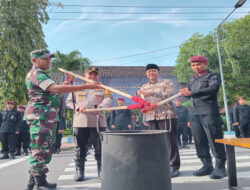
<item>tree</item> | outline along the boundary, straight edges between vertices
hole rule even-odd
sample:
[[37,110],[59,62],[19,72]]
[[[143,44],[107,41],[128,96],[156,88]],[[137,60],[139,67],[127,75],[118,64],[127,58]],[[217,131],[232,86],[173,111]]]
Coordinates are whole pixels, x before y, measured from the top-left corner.
[[[221,52],[223,67],[226,90],[227,95],[229,103],[235,102],[236,96],[249,96],[250,92],[250,51],[249,53],[250,45],[250,15],[248,15],[243,18],[224,24],[219,31],[220,37]],[[176,61],[176,66],[174,72],[178,76],[178,81],[184,83],[188,82],[192,75],[193,75],[188,58],[195,55],[203,55],[207,57],[209,62],[208,68],[215,71],[219,72],[219,65],[217,51],[215,32],[211,32],[206,36],[196,33],[188,40],[182,44],[180,48],[180,52]],[[223,104],[222,89],[220,89],[219,96],[219,103],[222,107]]]
[[31,0],[27,1],[15,0],[1,0],[0,5],[0,77],[0,104],[3,105],[6,100],[12,100],[18,103],[23,103],[27,102],[27,92],[25,82],[25,75],[31,67],[30,58],[29,52],[33,50],[47,47],[46,43],[44,40],[44,34],[42,30],[42,23],[46,23],[49,19],[46,9],[48,5],[48,0]]
[[89,59],[82,56],[82,54],[77,50],[75,50],[67,54],[62,53],[58,51],[55,53],[55,57],[56,57],[52,62],[52,67],[51,71],[52,73],[57,72],[59,67],[63,68],[67,70],[75,71],[79,70],[84,71],[86,67],[90,65],[91,63]]

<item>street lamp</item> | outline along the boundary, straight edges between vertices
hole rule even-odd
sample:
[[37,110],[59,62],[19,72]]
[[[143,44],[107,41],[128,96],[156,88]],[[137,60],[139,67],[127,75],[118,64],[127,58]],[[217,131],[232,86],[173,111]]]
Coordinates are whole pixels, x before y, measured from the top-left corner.
[[216,30],[217,49],[218,53],[219,62],[220,72],[222,84],[223,94],[225,109],[226,117],[227,127],[228,131],[231,131],[231,127],[229,119],[229,114],[227,100],[225,87],[223,71],[222,63],[221,58],[220,48],[219,39],[219,34],[218,36],[219,29],[221,26],[226,20],[235,10],[243,5],[246,1],[247,0],[240,0],[235,4],[234,8],[229,14],[218,26]]

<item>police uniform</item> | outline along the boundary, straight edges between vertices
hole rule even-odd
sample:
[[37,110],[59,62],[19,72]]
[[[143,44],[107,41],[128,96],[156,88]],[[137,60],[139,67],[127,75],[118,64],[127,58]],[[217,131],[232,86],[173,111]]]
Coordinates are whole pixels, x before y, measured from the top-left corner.
[[3,155],[2,155],[1,159],[9,158],[8,153],[9,151],[10,155],[11,160],[15,158],[14,152],[15,153],[16,142],[15,133],[20,130],[19,127],[20,127],[21,117],[18,111],[14,109],[13,108],[10,112],[6,109],[0,113],[0,134],[2,137],[2,151]]
[[[112,130],[132,130],[128,128],[128,125],[131,125],[132,128],[132,123],[131,110],[126,109],[124,110],[113,110],[111,114],[111,126],[114,125],[115,125],[115,129]],[[117,100],[125,101],[125,99],[123,98],[118,98]]]
[[[190,110],[191,118],[191,125],[192,133],[194,138],[197,154],[203,163],[203,167],[199,170],[193,173],[197,176],[210,174],[210,178],[223,178],[226,174],[225,165],[226,157],[224,145],[219,143],[215,143],[215,139],[219,139],[223,138],[223,134],[222,127],[223,122],[220,115],[219,108],[217,100],[217,95],[220,87],[221,81],[220,77],[218,73],[212,71],[206,70],[203,75],[194,75],[191,79],[188,84],[188,89],[192,92],[191,99],[191,112]],[[190,58],[190,62],[200,62],[207,63],[207,59],[202,56],[195,56]],[[211,156],[209,152],[209,147],[211,147],[212,152],[216,160],[216,167],[214,171],[212,166]]]
[[[187,108],[181,105],[180,106],[176,106],[176,112],[178,117],[177,120],[177,141],[179,148],[181,148],[183,142],[183,148],[187,148],[188,138],[188,126],[187,128],[188,120],[188,113],[189,115]],[[182,137],[182,144],[181,141],[181,135]]]
[[[20,132],[17,136],[16,151],[15,155],[21,155],[21,149],[23,146],[23,153],[26,155],[28,155],[29,141],[30,140],[29,127],[25,120],[23,120],[24,116],[24,112],[19,112],[21,117],[20,128]],[[17,107],[24,109],[26,109],[24,108],[26,107],[18,105],[20,106]]]
[[[229,115],[230,113],[229,117],[230,117],[231,124],[235,123],[236,121],[235,122],[235,117],[234,112],[235,114],[235,108],[237,106],[233,106],[235,107],[232,107],[232,110],[231,108]],[[240,132],[239,127],[238,125],[233,125],[235,126],[231,126],[233,127],[235,132],[235,136],[238,138],[242,137],[241,136]]]
[[[75,106],[76,111],[74,115],[73,122],[74,138],[76,146],[75,160],[76,166],[76,170],[75,181],[80,181],[84,180],[84,175],[85,159],[87,155],[87,149],[88,139],[91,137],[93,141],[93,145],[95,149],[95,159],[97,160],[98,172],[99,176],[101,169],[101,145],[100,138],[97,132],[97,114],[93,112],[85,113],[81,113],[78,111],[80,107],[88,108],[103,107],[108,107],[112,102],[112,93],[106,90],[98,89],[87,89],[89,90],[84,90],[73,93],[74,94]],[[103,131],[107,125],[104,112],[99,112],[99,125]],[[66,100],[66,105],[72,109],[74,108],[73,101],[71,93]],[[87,70],[88,73],[95,72],[99,74],[98,68],[92,67]]]
[[240,135],[242,138],[246,138],[250,137],[250,106],[245,104],[246,105],[237,105],[233,111],[235,113],[233,113],[235,121],[233,122],[238,122],[239,124]]

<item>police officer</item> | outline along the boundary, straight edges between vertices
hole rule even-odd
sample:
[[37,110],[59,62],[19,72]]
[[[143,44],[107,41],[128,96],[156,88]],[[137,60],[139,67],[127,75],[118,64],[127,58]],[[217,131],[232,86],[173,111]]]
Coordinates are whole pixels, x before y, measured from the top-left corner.
[[[132,122],[131,111],[127,109],[123,110],[113,110],[111,116],[111,128],[114,130],[131,130],[132,128]],[[120,98],[117,99],[118,106],[124,106],[125,100],[125,99],[120,97]]]
[[235,125],[235,114],[234,116],[235,109],[237,105],[237,103],[233,103],[230,111],[230,119],[231,123],[234,128],[235,134],[236,137],[239,138],[241,137],[239,127],[240,126],[236,123]]
[[57,85],[50,77],[45,70],[49,70],[51,66],[51,58],[55,56],[48,51],[50,50],[42,49],[38,49],[40,50],[35,50],[30,53],[33,66],[26,76],[26,83],[29,95],[30,100],[25,113],[25,119],[30,127],[31,141],[31,145],[32,153],[30,157],[30,171],[29,169],[30,177],[26,190],[32,190],[35,184],[37,190],[45,190],[57,188],[55,183],[48,183],[46,179],[46,174],[48,171],[47,165],[51,160],[51,158],[55,144],[55,140],[56,124],[58,121],[58,110],[60,99],[60,93],[72,92],[85,89],[100,88],[100,83],[87,83],[89,84],[71,86],[65,85]]
[[20,127],[20,132],[17,136],[16,151],[15,156],[21,155],[21,147],[23,147],[23,153],[26,155],[28,155],[29,141],[30,137],[29,136],[29,127],[26,122],[27,121],[23,120],[24,114],[25,108],[26,110],[25,106],[21,105],[18,105],[18,110],[20,114],[21,118]]
[[[73,128],[75,140],[76,148],[75,157],[76,171],[74,179],[76,181],[84,181],[85,159],[87,155],[87,146],[89,138],[91,137],[93,141],[93,145],[95,150],[95,159],[97,160],[98,176],[100,178],[101,166],[101,143],[100,138],[97,132],[97,113],[99,116],[99,124],[101,128],[101,131],[105,130],[106,125],[107,126],[104,112],[98,112],[94,113],[94,112],[85,113],[85,109],[90,108],[96,108],[108,107],[112,102],[112,95],[113,94],[106,90],[91,89],[93,90],[85,90],[78,92],[74,93],[73,99],[71,95],[69,95],[66,101],[66,105],[72,109],[74,108],[74,104],[73,100],[75,99],[75,107],[76,111],[74,115],[73,124]],[[87,69],[84,75],[85,78],[98,82],[99,80],[99,69],[95,67],[92,67]]]
[[[188,83],[188,88],[180,89],[180,93],[184,96],[191,96],[191,127],[195,143],[197,154],[203,163],[203,167],[192,173],[196,176],[202,176],[210,174],[210,178],[215,179],[220,179],[226,176],[227,174],[225,167],[225,163],[226,159],[225,149],[223,144],[215,143],[215,139],[219,139],[223,138],[223,134],[222,129],[223,122],[220,115],[219,108],[217,100],[217,96],[221,82],[219,74],[215,72],[206,69],[208,62],[207,58],[203,56],[195,56],[190,58],[191,66],[195,74]],[[214,170],[211,158],[209,151],[210,146],[213,154],[216,159],[216,166]]]
[[[182,106],[181,100],[180,98],[176,98],[175,100],[176,106],[176,112],[178,117],[177,120],[177,141],[178,147],[179,149],[184,148],[190,148],[187,146],[188,140],[188,125],[190,124],[189,119],[189,113],[186,107]],[[182,144],[181,141],[181,135],[182,137]],[[182,145],[183,142],[183,147]]]
[[242,138],[246,138],[250,137],[250,106],[246,104],[246,98],[244,97],[238,97],[237,99],[239,104],[235,107],[233,115],[235,120],[233,125],[237,126],[237,125],[239,126],[240,134]]
[[[14,109],[15,105],[16,104],[12,101],[7,101],[6,104],[6,109],[1,112],[0,119],[0,134],[2,137],[2,150],[3,154],[0,158],[1,159],[5,159],[9,158],[11,159],[15,159],[15,152],[16,142],[15,135],[19,134],[19,128],[21,120],[21,117],[18,111]],[[9,155],[8,156],[8,151],[11,154]]]

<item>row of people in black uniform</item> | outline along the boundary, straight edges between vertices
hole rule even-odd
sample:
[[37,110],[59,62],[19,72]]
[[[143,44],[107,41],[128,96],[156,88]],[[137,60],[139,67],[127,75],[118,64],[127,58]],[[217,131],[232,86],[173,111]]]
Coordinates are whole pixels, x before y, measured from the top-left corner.
[[9,158],[11,159],[15,159],[15,151],[17,156],[21,154],[21,147],[23,147],[23,150],[24,154],[28,155],[29,141],[29,128],[25,121],[23,119],[25,108],[24,106],[19,105],[18,108],[18,112],[15,108],[14,110],[15,104],[13,101],[7,101],[6,104],[6,109],[2,110],[0,114],[0,135],[2,146],[2,155],[0,159],[5,159]]
[[[17,105],[17,110],[13,107],[15,107],[15,102],[11,101],[7,101],[6,104],[6,109],[2,110],[0,113],[0,141],[2,144],[2,149],[1,151],[2,155],[0,159],[15,159],[15,156],[18,156],[22,154],[27,155],[29,154],[30,136],[30,134],[29,127],[24,119],[25,106],[21,105]],[[56,140],[56,144],[54,152],[58,153],[60,152],[61,142],[63,134],[64,131],[66,127],[65,122],[65,118],[60,113],[60,122],[58,122],[57,129]]]

